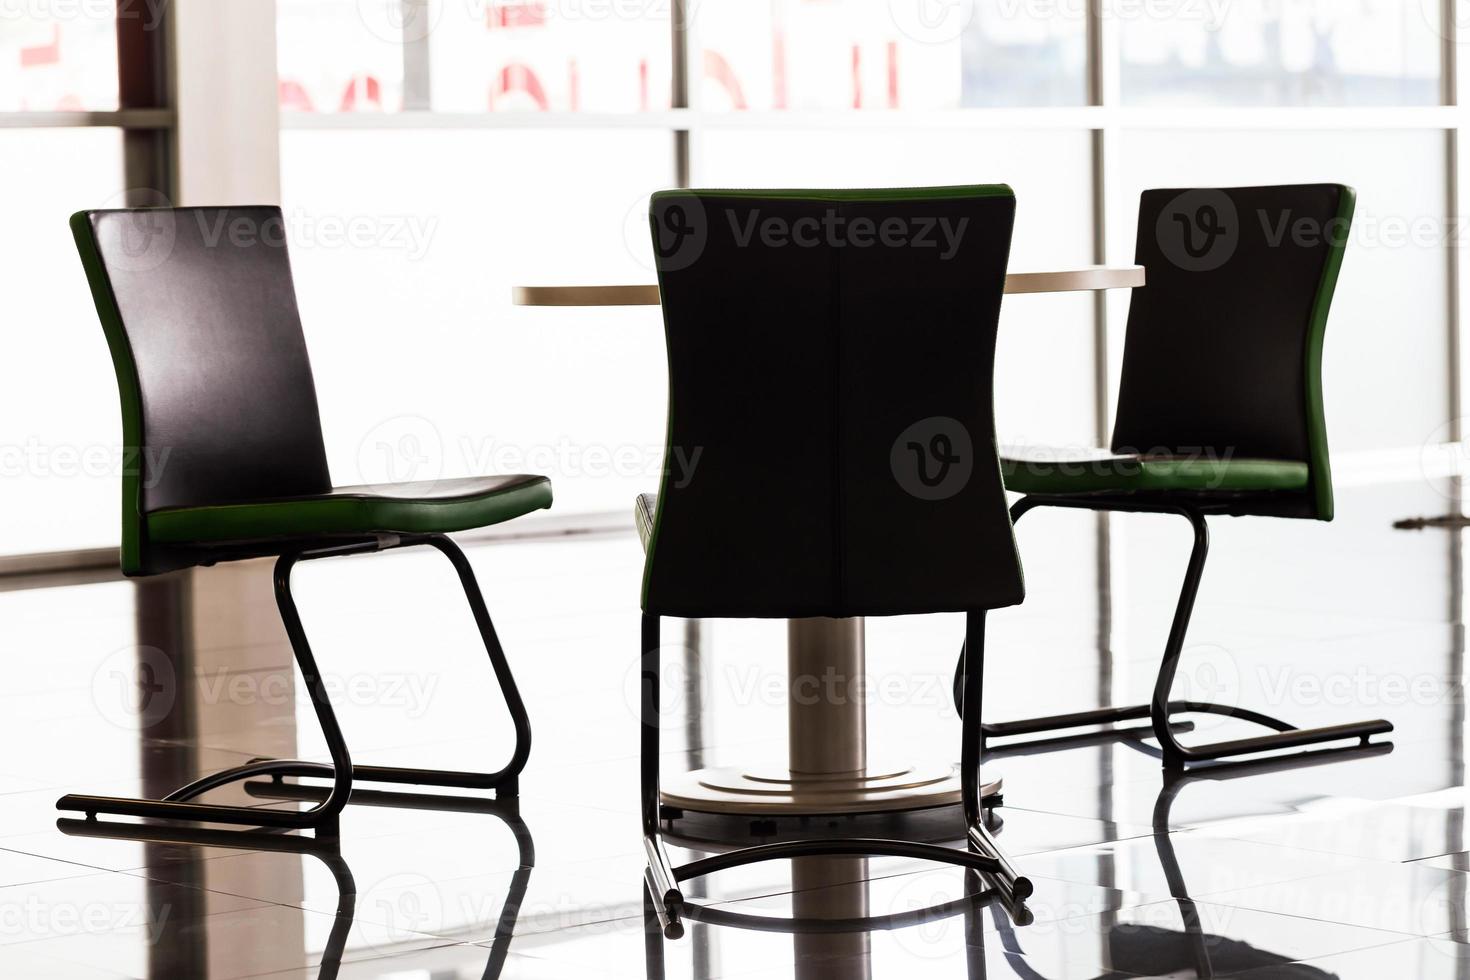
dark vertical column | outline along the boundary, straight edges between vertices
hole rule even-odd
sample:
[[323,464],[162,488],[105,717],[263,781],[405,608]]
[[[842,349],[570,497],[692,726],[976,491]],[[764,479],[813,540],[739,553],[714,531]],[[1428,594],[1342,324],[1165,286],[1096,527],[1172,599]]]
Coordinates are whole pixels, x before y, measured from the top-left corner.
[[[198,764],[194,699],[184,695],[183,682],[192,675],[193,658],[190,616],[190,573],[182,572],[138,581],[135,586],[135,629],[140,659],[139,682],[148,683],[158,650],[172,669],[172,676],[161,681],[174,689],[153,693],[172,698],[168,710],[156,723],[140,731],[139,766],[142,795],[158,799],[194,778]],[[119,110],[168,108],[171,104],[167,64],[168,4],[163,0],[118,0],[116,27],[119,74]],[[167,931],[204,915],[205,892],[177,889],[165,897],[150,880],[146,901],[166,930],[149,949],[149,975],[153,977],[202,976],[207,972],[207,950],[203,937],[171,942]],[[169,204],[173,196],[172,129],[144,129],[123,131],[125,204],[131,206]],[[169,861],[174,869],[173,880],[195,886],[203,885],[203,864],[197,858],[180,862],[177,846],[151,843],[144,846],[145,865],[149,867]],[[186,896],[195,895],[199,908],[177,909],[176,903]],[[167,751],[149,747],[155,738],[169,740]]]
[[[189,608],[191,601],[191,573],[186,571],[135,581],[135,627],[140,659],[138,681],[149,689],[139,692],[139,698],[169,698],[167,710],[153,725],[140,730],[141,750],[140,770],[144,794],[157,799],[195,778],[197,722],[196,705],[185,689],[194,664]],[[160,739],[180,743],[179,751],[150,752],[145,743]],[[157,677],[159,662],[166,662],[171,676]]]
[[[1451,684],[1460,685],[1458,696],[1450,698],[1452,709],[1448,735],[1449,786],[1464,786],[1466,771],[1465,761],[1466,713],[1464,693],[1465,673],[1464,540],[1462,528],[1449,531],[1449,612],[1451,628],[1451,644],[1446,672]],[[1470,883],[1457,879],[1458,893],[1451,904],[1454,915],[1452,938],[1463,942],[1470,927],[1467,905],[1470,901]],[[1465,849],[1466,825],[1463,808],[1451,808],[1446,811],[1446,852]],[[1463,513],[1463,481],[1458,476],[1451,481],[1458,512]],[[1457,959],[1455,975],[1458,980],[1470,979],[1470,962]]]
[[[673,109],[690,109],[690,86],[689,5],[692,0],[673,0],[671,7],[671,83],[670,104]],[[675,184],[679,187],[691,187],[692,173],[690,132],[686,129],[678,129],[673,132],[675,171]]]
[[[167,67],[167,36],[169,4],[164,0],[119,0],[116,25],[118,49],[120,110],[168,108],[171,104]],[[128,206],[162,205],[173,198],[172,129],[124,129],[124,185],[128,190]]]
[[[153,690],[150,695],[170,698],[167,712],[153,725],[140,731],[140,771],[143,797],[158,799],[197,777],[198,761],[196,700],[188,693],[194,670],[191,617],[192,573],[186,571],[140,580],[135,583],[135,627],[140,660],[139,682],[161,684],[165,690]],[[171,881],[192,887],[166,890],[163,884],[148,880],[145,900],[153,920],[163,929],[158,941],[149,946],[149,977],[161,978],[208,975],[207,936],[196,926],[207,913],[203,863],[199,849],[180,844],[144,843],[145,867],[169,864]],[[170,665],[169,676],[154,678],[155,669],[161,661]],[[191,928],[188,937],[169,934],[181,928]],[[155,740],[168,739],[167,746],[158,747]],[[179,907],[183,901],[194,907]]]

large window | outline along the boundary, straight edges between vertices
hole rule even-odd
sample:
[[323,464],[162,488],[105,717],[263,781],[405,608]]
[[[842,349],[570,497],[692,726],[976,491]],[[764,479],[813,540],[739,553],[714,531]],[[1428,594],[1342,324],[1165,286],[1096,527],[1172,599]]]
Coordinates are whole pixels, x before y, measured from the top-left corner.
[[[1039,269],[1130,261],[1137,193],[1145,187],[1338,179],[1360,190],[1359,225],[1328,339],[1328,401],[1335,450],[1372,452],[1420,445],[1448,420],[1457,382],[1449,369],[1455,270],[1425,224],[1447,229],[1452,178],[1445,161],[1458,118],[1371,116],[1378,106],[1434,109],[1442,100],[1441,9],[1431,0],[1128,3],[866,0],[279,0],[283,192],[288,209],[302,224],[296,263],[338,479],[459,473],[516,463],[555,477],[559,512],[625,511],[632,492],[652,486],[662,428],[663,362],[656,310],[516,309],[509,302],[511,284],[651,280],[643,218],[647,193],[680,180],[707,186],[879,185],[1003,181],[1015,186],[1019,203],[1013,267]],[[1002,441],[1092,444],[1107,436],[1128,296],[1014,296],[1005,306],[998,361],[997,408]],[[418,371],[403,362],[407,336],[457,354]],[[358,244],[327,245],[306,226],[321,222],[361,225]],[[1399,392],[1391,410],[1354,394],[1387,386]],[[1311,110],[1335,106],[1330,130]]]
[[633,112],[668,108],[670,87],[669,6],[663,0],[369,0],[277,0],[281,107],[294,112],[328,112],[430,110],[445,112],[570,111]]
[[0,514],[0,553],[15,554],[107,546],[118,541],[122,451],[117,393],[108,353],[66,223],[70,213],[83,209],[167,201],[161,134],[168,127],[156,58],[161,50],[162,6],[127,2],[120,12],[110,0],[79,0],[75,3],[0,5],[0,157],[6,177],[0,196],[9,231],[0,238],[0,266],[8,270],[0,296],[0,322],[5,323],[7,382],[0,390],[0,485],[6,504]]
[[1335,180],[1357,187],[1359,199],[1324,349],[1324,396],[1333,450],[1372,450],[1424,444],[1446,419],[1452,377],[1446,365],[1450,336],[1448,289],[1445,133],[1420,130],[1364,130],[1182,132],[1148,129],[1125,134],[1122,156],[1129,200],[1146,187]]
[[668,134],[645,130],[588,132],[575,128],[519,131],[447,128],[422,130],[288,131],[282,138],[283,195],[292,227],[293,260],[305,331],[310,344],[333,477],[344,484],[502,472],[540,472],[554,476],[558,512],[627,509],[634,495],[655,485],[663,453],[662,335],[656,310],[557,310],[512,308],[511,289],[517,282],[644,281],[653,275],[641,235],[624,233],[629,214],[641,214],[650,190],[673,182]]
[[[11,3],[0,9],[0,112],[100,110],[116,110],[119,106],[118,46],[115,5],[112,0],[81,0],[65,4]],[[153,16],[145,11],[136,11],[135,15],[145,19]]]
[[[643,214],[650,191],[673,184],[804,185],[1008,181],[1020,199],[1013,264],[1031,269],[1130,260],[1137,192],[1147,186],[1341,179],[1359,188],[1359,220],[1329,334],[1327,396],[1336,452],[1402,451],[1445,436],[1461,398],[1456,353],[1464,287],[1456,258],[1460,112],[1449,105],[1458,51],[1441,34],[1456,25],[1435,0],[1256,0],[1138,4],[974,0],[278,0],[276,90],[254,96],[279,105],[281,185],[335,478],[344,483],[513,469],[551,473],[561,514],[626,512],[629,495],[654,483],[663,428],[663,358],[655,309],[521,309],[509,303],[512,284],[651,280]],[[0,249],[13,270],[1,303],[24,364],[0,398],[0,465],[10,506],[0,524],[8,554],[109,545],[118,537],[116,388],[64,222],[78,208],[169,201],[170,115],[160,69],[170,5],[129,0],[80,0],[0,9],[0,153],[14,179],[0,195],[21,223]],[[1013,297],[1005,306],[998,370],[998,414],[1005,441],[1091,443],[1106,435],[1128,296]],[[1353,395],[1393,390],[1388,405]]]
[[1085,18],[1078,16],[1060,17],[1017,3],[936,3],[931,0],[825,0],[770,0],[764,4],[742,0],[706,0],[690,5],[691,34],[700,44],[698,59],[690,66],[699,79],[696,106],[711,110],[939,109],[966,106],[1081,104],[1085,101]]
[[1433,105],[1440,101],[1440,10],[1433,0],[1240,0],[1223,4],[1199,2],[1118,5],[1119,12],[1130,6],[1136,15],[1120,14],[1123,99],[1136,104],[1314,105],[1331,106]]

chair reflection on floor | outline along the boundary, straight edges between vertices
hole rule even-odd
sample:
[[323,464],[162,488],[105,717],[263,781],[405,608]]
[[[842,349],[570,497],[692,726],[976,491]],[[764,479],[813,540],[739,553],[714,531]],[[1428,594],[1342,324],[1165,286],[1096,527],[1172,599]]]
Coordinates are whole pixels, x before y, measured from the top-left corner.
[[[1392,743],[1319,750],[1294,755],[1183,771],[1167,771],[1152,813],[1152,838],[1171,897],[1178,907],[1184,931],[1136,923],[1117,923],[1106,930],[1106,953],[1111,971],[1100,975],[1099,980],[1141,975],[1208,978],[1230,976],[1249,970],[1251,976],[1276,980],[1330,980],[1334,975],[1238,940],[1208,933],[1195,900],[1191,897],[1175,851],[1171,831],[1173,803],[1185,788],[1196,782],[1229,781],[1264,774],[1357,760],[1392,753]],[[1025,959],[1024,946],[1004,916],[996,915],[996,931],[1015,975],[1030,980],[1045,980]],[[1036,754],[1034,744],[991,750],[994,756]],[[1109,732],[1059,740],[1070,745],[1106,742]],[[1154,755],[1150,748],[1128,736],[1125,743]]]
[[[1031,915],[1024,905],[1006,906],[1002,891],[982,881],[983,873],[966,868],[963,897],[921,909],[875,916],[868,914],[867,881],[863,875],[835,873],[836,866],[867,865],[866,857],[802,857],[792,859],[792,917],[774,917],[703,905],[686,907],[686,919],[706,925],[792,935],[795,977],[816,980],[870,980],[869,933],[916,927],[957,915],[965,916],[967,978],[985,978],[984,947],[974,940],[981,928],[981,913],[989,906],[998,920],[1023,926],[1031,923]],[[653,899],[644,889],[644,930],[648,980],[665,980],[664,935]]]
[[[305,836],[265,827],[243,831],[169,825],[126,824],[92,819],[60,818],[56,826],[68,835],[139,841],[145,843],[277,852],[309,855],[321,861],[335,879],[338,901],[329,935],[322,951],[317,980],[333,980],[338,976],[355,919],[357,888],[350,866],[340,852],[340,839]],[[513,874],[498,918],[482,978],[494,980],[502,975],[535,862],[534,840],[515,799],[499,800],[411,793],[353,790],[351,802],[360,805],[478,813],[498,817],[515,836],[519,865]],[[207,977],[206,967],[195,960],[206,945],[196,937],[181,937],[171,943],[170,930],[201,927],[199,919],[172,915],[158,918],[163,931],[150,947],[150,976],[162,980],[186,976]],[[327,794],[326,788],[298,785],[276,779],[245,784],[245,789],[255,796],[268,799],[314,801]]]
[[[1005,977],[1050,980],[1028,956],[1023,927],[1032,921],[1029,909],[1007,909],[976,872],[967,871],[963,897],[924,909],[883,916],[868,915],[868,884],[864,858],[804,858],[793,860],[792,919],[738,912],[728,907],[689,906],[685,917],[704,924],[793,935],[794,976],[818,980],[872,980],[869,933],[914,927],[963,913],[966,931],[963,976],[968,980],[987,979],[986,945],[999,942]],[[1100,939],[1107,966],[1095,980],[1115,980],[1142,975],[1209,978],[1229,976],[1249,970],[1251,976],[1279,980],[1332,980],[1333,974],[1232,938],[1210,933],[1187,886],[1170,833],[1175,800],[1193,783],[1238,779],[1389,754],[1391,744],[1314,751],[1292,756],[1166,774],[1152,813],[1153,841],[1170,895],[1178,907],[1182,930],[1135,922],[1107,922]],[[664,980],[664,941],[653,902],[645,895],[645,941],[648,980]],[[1103,732],[1056,740],[1068,746],[1121,741]],[[993,751],[995,756],[1039,754],[1035,743]],[[994,924],[988,936],[984,919],[987,908]],[[1131,737],[1122,740],[1134,748],[1149,748]]]

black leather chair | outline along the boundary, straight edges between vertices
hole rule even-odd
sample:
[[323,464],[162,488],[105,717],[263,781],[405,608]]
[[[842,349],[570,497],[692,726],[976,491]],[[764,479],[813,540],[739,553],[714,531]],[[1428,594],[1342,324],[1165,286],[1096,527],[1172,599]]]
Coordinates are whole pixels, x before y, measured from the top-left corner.
[[[330,752],[332,764],[263,759],[192,782],[159,801],[68,794],[57,802],[61,810],[281,828],[313,828],[330,834],[351,793],[354,780],[482,789],[513,797],[530,749],[530,723],[467,558],[445,534],[495,524],[551,505],[550,481],[540,476],[497,476],[378,487],[334,487],[329,476],[313,380],[297,308],[280,210],[271,206],[81,212],[70,223],[113,359],[120,392],[126,460],[122,491],[122,572],[133,577],[245,558],[277,556],[273,581],[279,610]],[[291,595],[291,570],[300,561],[413,546],[428,545],[448,556],[459,576],[514,724],[516,742],[506,766],[489,773],[353,765]],[[290,811],[189,802],[209,790],[247,777],[330,777],[331,789],[311,810]]]
[[[651,205],[670,372],[666,470],[650,517],[642,601],[642,814],[649,892],[666,936],[681,936],[685,900],[678,883],[719,870],[769,859],[838,854],[899,855],[945,861],[988,873],[1012,899],[1024,899],[1032,884],[1014,871],[983,824],[979,777],[983,634],[987,610],[1021,602],[1024,589],[995,451],[991,371],[1015,207],[1009,187],[980,186],[862,191],[667,191],[655,195]],[[961,772],[968,850],[898,840],[832,839],[785,841],[744,848],[673,867],[660,836],[659,743],[660,618],[845,617],[964,612],[969,652],[965,675]],[[959,229],[948,249],[936,228]]]
[[[1393,730],[1384,719],[1304,730],[1247,708],[1169,698],[1208,550],[1207,515],[1333,519],[1333,496],[1322,394],[1321,360],[1326,323],[1351,224],[1356,196],[1349,186],[1315,185],[1146,191],[1140,201],[1135,261],[1146,268],[1147,284],[1132,294],[1112,450],[1082,457],[1053,449],[1002,454],[1006,488],[1026,495],[1012,507],[1013,521],[1038,506],[1181,515],[1192,523],[1195,542],[1150,703],[983,725],[984,737],[1030,735],[1148,718],[1167,768],[1344,739],[1366,744],[1371,736]],[[1270,734],[1187,746],[1178,740],[1170,717],[1186,711],[1233,716],[1274,730]]]

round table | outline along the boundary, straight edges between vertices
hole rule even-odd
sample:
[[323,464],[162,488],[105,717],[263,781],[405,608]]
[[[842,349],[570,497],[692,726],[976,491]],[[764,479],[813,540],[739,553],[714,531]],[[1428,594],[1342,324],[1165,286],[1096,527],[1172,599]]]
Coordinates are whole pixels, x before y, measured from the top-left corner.
[[[702,813],[759,817],[892,813],[960,804],[960,781],[955,764],[874,763],[868,757],[865,706],[860,698],[813,698],[788,701],[789,758],[786,767],[733,766],[698,770],[663,781],[662,798],[665,806]],[[848,685],[865,675],[864,619],[796,619],[788,622],[788,692],[809,678],[822,678],[822,683]],[[514,305],[549,307],[659,305],[659,291],[656,283],[582,285],[525,285],[512,287]],[[1145,270],[1137,265],[1116,267],[1093,266],[1055,271],[1011,273],[1006,276],[1006,294],[1044,293],[1143,287]],[[981,787],[987,798],[1000,792],[998,778]]]

